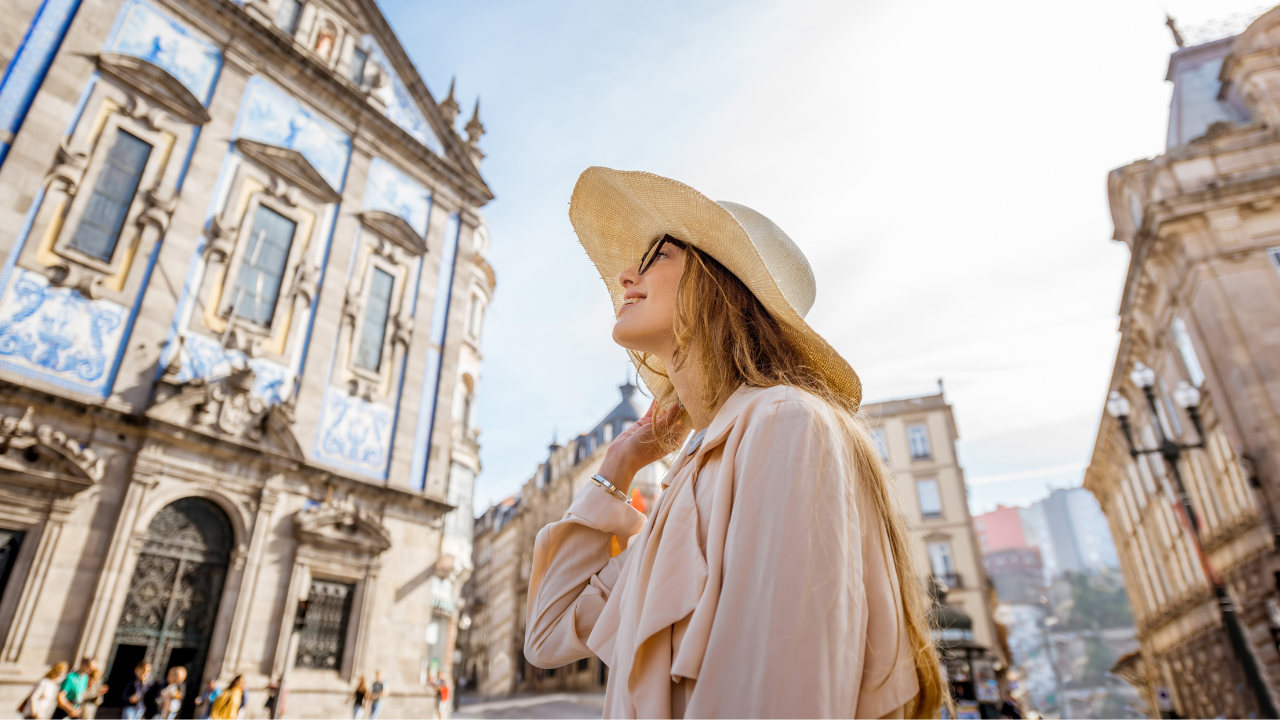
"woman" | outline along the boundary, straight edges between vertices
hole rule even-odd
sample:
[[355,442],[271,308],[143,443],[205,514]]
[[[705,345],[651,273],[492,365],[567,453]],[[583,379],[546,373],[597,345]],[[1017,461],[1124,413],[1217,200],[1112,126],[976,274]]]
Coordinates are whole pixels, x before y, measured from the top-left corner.
[[[529,592],[525,655],[535,665],[551,669],[595,653],[610,666],[605,717],[924,717],[938,714],[944,692],[920,585],[887,471],[857,414],[862,386],[850,366],[803,320],[816,295],[813,275],[801,251],[771,220],[743,205],[712,202],[691,187],[651,174],[590,168],[580,177],[570,203],[570,220],[612,294],[617,317],[612,338],[628,350],[656,399],[650,412],[610,444],[598,475],[578,493],[563,519],[542,529],[536,538]],[[636,471],[674,451],[688,430],[694,432],[675,458],[648,522],[629,503],[629,487]]]
[[19,706],[18,710],[23,718],[51,718],[57,706],[61,683],[66,675],[70,665],[64,661],[56,664],[38,681],[29,694]]
[[352,714],[353,720],[360,720],[365,714],[370,695],[365,676],[360,676],[357,685],[348,699],[353,702]]
[[239,716],[242,705],[242,701],[244,690],[243,676],[236,675],[226,688],[213,699],[209,716],[213,720],[235,720]]

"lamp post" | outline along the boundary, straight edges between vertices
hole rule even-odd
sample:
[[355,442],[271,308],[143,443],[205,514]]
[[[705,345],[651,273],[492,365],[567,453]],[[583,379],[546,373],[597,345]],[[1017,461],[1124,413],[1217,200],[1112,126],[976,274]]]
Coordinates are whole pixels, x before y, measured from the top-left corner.
[[1205,435],[1199,410],[1201,397],[1199,390],[1185,381],[1180,382],[1173,395],[1176,403],[1187,411],[1200,439],[1196,444],[1178,444],[1166,435],[1161,424],[1154,388],[1155,372],[1141,362],[1136,362],[1129,378],[1144,392],[1153,421],[1158,447],[1146,448],[1135,444],[1129,420],[1130,403],[1121,393],[1112,390],[1106,404],[1107,411],[1119,422],[1133,458],[1143,455],[1159,454],[1170,468],[1178,501],[1175,509],[1193,543],[1203,572],[1211,584],[1220,608],[1224,627],[1256,698],[1261,717],[1277,718],[1277,712],[1259,670],[1257,662],[1248,646],[1231,598],[1221,578],[1214,569],[1200,539],[1198,518],[1182,479],[1178,461],[1184,451],[1205,448]]

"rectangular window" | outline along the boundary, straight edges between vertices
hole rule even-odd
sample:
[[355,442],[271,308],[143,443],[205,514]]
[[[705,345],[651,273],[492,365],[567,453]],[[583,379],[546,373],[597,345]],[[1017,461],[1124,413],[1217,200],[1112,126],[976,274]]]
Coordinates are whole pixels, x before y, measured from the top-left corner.
[[357,366],[376,372],[380,366],[386,326],[388,318],[394,279],[390,274],[379,268],[374,268],[370,280],[371,286],[366,304],[364,322],[357,351],[356,362]]
[[265,206],[259,206],[233,295],[234,315],[270,328],[296,225],[294,222]]
[[921,513],[924,518],[937,518],[943,516],[938,483],[936,479],[921,479],[916,482],[917,492]]
[[355,585],[312,579],[309,589],[303,627],[300,633],[296,666],[316,669],[340,671]]
[[298,20],[302,9],[302,2],[299,0],[282,0],[276,14],[274,21],[275,26],[291,36],[296,32]]
[[588,658],[583,658],[578,660],[576,668],[578,672],[583,672],[588,670],[590,666],[590,662]]
[[353,50],[348,70],[348,78],[354,83],[358,85],[363,84],[365,70],[368,57],[367,53],[356,46]]
[[108,263],[113,255],[122,229],[152,148],[150,144],[123,130],[118,130],[114,143],[108,153],[71,244],[74,249]]
[[913,460],[931,459],[931,449],[927,429],[924,424],[914,424],[907,427],[908,437],[911,454]]
[[1180,317],[1175,317],[1171,324],[1171,333],[1180,354],[1190,382],[1197,387],[1201,386],[1205,378],[1203,370],[1184,322]]
[[950,544],[945,542],[929,542],[928,547],[932,573],[940,578],[954,577],[955,573]]
[[876,446],[883,461],[888,462],[887,444],[887,440],[885,432],[883,428],[877,428],[872,431],[872,438]]

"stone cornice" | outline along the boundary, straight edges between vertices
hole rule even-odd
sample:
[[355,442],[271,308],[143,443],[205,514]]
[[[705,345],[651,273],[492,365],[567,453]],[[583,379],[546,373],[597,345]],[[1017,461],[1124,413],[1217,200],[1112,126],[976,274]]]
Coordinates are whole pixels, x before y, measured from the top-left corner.
[[[493,194],[479,175],[469,171],[455,158],[442,158],[431,151],[367,102],[363,93],[351,83],[315,61],[313,57],[299,48],[291,37],[261,23],[231,0],[201,0],[213,18],[221,19],[228,46],[223,50],[226,55],[238,54],[243,60],[239,65],[257,65],[256,70],[276,83],[296,90],[298,75],[328,91],[328,96],[318,98],[310,104],[318,110],[339,107],[339,113],[328,116],[352,136],[362,131],[378,134],[378,146],[388,146],[399,156],[419,163],[431,171],[422,180],[436,188],[443,182],[469,205],[482,206],[494,198]],[[455,137],[442,137],[441,142],[451,147],[461,141]],[[270,62],[261,57],[273,54],[279,56],[277,62]],[[287,68],[289,74],[280,73],[279,68]],[[379,13],[378,18],[390,33]],[[432,128],[440,136],[438,127]]]
[[[388,503],[419,508],[435,514],[444,514],[454,510],[454,506],[438,498],[420,494],[396,486],[347,475],[307,461],[299,461],[226,439],[203,434],[188,428],[146,416],[100,405],[80,402],[0,380],[0,393],[13,405],[44,405],[83,417],[121,434],[128,433],[140,440],[152,440],[255,461],[268,467],[263,478],[282,472],[294,473],[316,482],[326,482],[351,492]],[[191,477],[220,482],[226,481],[223,476],[215,474],[202,475],[188,468]],[[140,451],[136,454],[139,470],[147,470],[148,456]],[[167,471],[170,475],[179,471],[171,464]]]

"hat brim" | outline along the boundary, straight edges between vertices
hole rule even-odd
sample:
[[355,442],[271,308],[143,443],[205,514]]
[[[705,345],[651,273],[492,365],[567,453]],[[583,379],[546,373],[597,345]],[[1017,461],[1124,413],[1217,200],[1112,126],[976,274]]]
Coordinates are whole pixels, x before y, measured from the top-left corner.
[[[853,408],[859,407],[862,395],[861,381],[848,363],[811,327],[785,297],[744,227],[730,211],[686,184],[650,173],[590,167],[579,176],[570,200],[569,216],[580,242],[597,269],[610,294],[616,316],[626,292],[617,278],[623,271],[637,263],[651,241],[667,234],[693,245],[716,259],[749,288],[834,392],[850,401]],[[637,362],[637,369],[651,388],[658,377]],[[655,357],[648,360],[660,373],[666,371]]]

